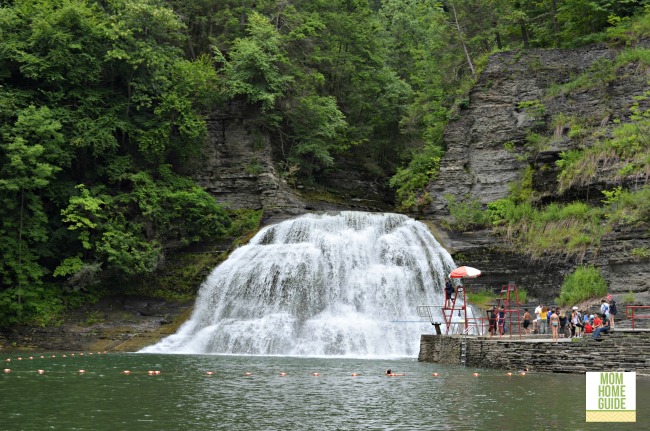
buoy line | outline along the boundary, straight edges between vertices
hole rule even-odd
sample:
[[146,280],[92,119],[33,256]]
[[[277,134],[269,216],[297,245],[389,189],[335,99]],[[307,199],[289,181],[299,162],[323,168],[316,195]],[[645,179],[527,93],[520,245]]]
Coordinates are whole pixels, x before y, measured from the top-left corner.
[[[18,361],[28,360],[32,361],[36,359],[76,358],[81,357],[95,355],[107,355],[108,351],[99,351],[95,353],[91,352],[61,353],[59,356],[53,354],[48,356],[45,355],[24,357],[22,356],[17,356],[13,358],[7,357],[4,361],[9,365],[13,360]],[[520,376],[526,376],[528,369],[524,369],[516,372],[506,371],[502,376],[510,377],[516,374]],[[150,376],[156,376],[161,375],[161,370],[149,370],[143,373]],[[406,373],[393,373],[383,374],[389,377],[397,377],[406,376]],[[4,368],[3,373],[7,375],[13,373],[16,369]],[[214,376],[217,374],[213,371],[203,371],[204,375],[209,376]],[[125,375],[138,374],[128,370],[124,370],[119,373]],[[310,372],[311,377],[321,377],[321,372]],[[253,373],[249,371],[244,371],[243,376],[248,377],[252,377]],[[86,374],[87,370],[83,369],[79,369],[74,374]],[[40,375],[45,374],[45,369],[37,369],[36,373]],[[350,375],[352,377],[358,377],[362,374],[353,371]],[[289,374],[283,371],[278,373],[280,377],[285,377]],[[478,377],[482,375],[477,372],[471,372],[472,377]],[[441,374],[437,372],[432,372],[431,377],[439,377]],[[454,377],[458,377],[456,374]]]

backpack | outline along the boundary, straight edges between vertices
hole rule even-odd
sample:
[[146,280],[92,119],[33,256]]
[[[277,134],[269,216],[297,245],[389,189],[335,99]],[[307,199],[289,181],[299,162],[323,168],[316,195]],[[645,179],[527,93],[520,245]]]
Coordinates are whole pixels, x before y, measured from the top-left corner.
[[616,303],[613,299],[610,304],[610,314],[615,315],[617,314],[617,310]]

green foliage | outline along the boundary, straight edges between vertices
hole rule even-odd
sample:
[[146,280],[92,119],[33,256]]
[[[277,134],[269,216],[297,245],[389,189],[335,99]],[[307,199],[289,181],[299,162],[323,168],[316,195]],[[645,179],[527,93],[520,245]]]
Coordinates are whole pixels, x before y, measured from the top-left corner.
[[630,122],[625,123],[617,122],[611,133],[605,137],[593,136],[598,140],[592,145],[581,150],[576,149],[561,153],[560,159],[555,163],[560,171],[558,178],[559,191],[563,192],[573,187],[580,187],[591,183],[599,176],[607,175],[609,181],[621,184],[626,180],[645,178],[650,172],[650,110],[641,108],[640,103],[646,100],[650,94],[646,92],[641,96],[636,96],[636,101],[630,108],[631,113]]
[[222,97],[217,90],[218,79],[211,58],[197,55],[193,61],[183,58],[184,26],[173,11],[152,0],[135,1],[118,0],[111,3],[21,0],[0,7],[0,34],[4,40],[0,55],[0,248],[4,257],[0,265],[0,324],[55,321],[63,307],[77,305],[93,298],[101,281],[153,271],[169,249],[223,234],[230,221],[209,195],[174,172],[201,146],[206,134],[205,116]]
[[518,103],[518,108],[523,110],[526,114],[532,118],[534,125],[538,125],[543,124],[543,121],[546,109],[544,105],[540,100],[536,99],[536,100],[525,101]]
[[488,205],[488,216],[497,233],[501,234],[522,252],[537,257],[547,254],[560,254],[573,255],[581,258],[587,251],[598,247],[602,236],[610,229],[609,225],[602,223],[603,213],[600,209],[591,207],[581,202],[575,202],[564,205],[551,204],[541,210],[534,209],[529,202],[516,203],[511,199],[502,199]]
[[572,273],[567,275],[564,280],[561,290],[559,300],[559,304],[564,306],[578,303],[585,300],[603,296],[607,294],[607,284],[599,269],[592,266],[579,267]]
[[635,304],[636,302],[636,297],[632,290],[628,290],[630,291],[621,298],[621,303],[626,304]]
[[490,304],[494,303],[498,297],[494,292],[483,289],[477,292],[467,292],[467,301],[472,304],[480,306],[485,308]]
[[[301,99],[296,107],[288,111],[288,120],[294,133],[293,139],[295,143],[291,149],[291,154],[300,157],[300,159],[289,158],[289,163],[303,164],[309,173],[317,165],[324,167],[331,167],[334,163],[333,154],[347,150],[350,144],[345,138],[345,133],[348,127],[343,114],[338,108],[336,101],[333,97],[310,96]],[[309,160],[309,162],[301,162],[301,160]]]
[[650,258],[650,248],[645,246],[643,247],[637,247],[632,249],[630,253],[631,255],[637,259],[642,260],[646,260]]
[[275,105],[276,101],[281,95],[292,78],[282,73],[281,66],[287,62],[280,46],[280,36],[267,18],[253,11],[248,17],[247,30],[248,37],[235,40],[228,55],[228,59],[217,49],[215,53],[217,58],[224,63],[223,72],[225,79],[225,92],[228,97],[245,96],[248,102],[261,105],[262,111],[270,111]]
[[451,219],[448,226],[455,230],[463,231],[475,228],[485,227],[489,219],[489,214],[483,210],[482,205],[478,199],[467,199],[461,200],[452,195],[445,195],[445,199],[447,200]]
[[533,190],[533,174],[534,172],[532,167],[528,165],[521,175],[521,180],[515,182],[510,185],[510,199],[517,203],[522,202],[527,202],[531,199]]
[[615,200],[608,200],[605,215],[609,223],[613,225],[642,226],[647,225],[650,218],[650,186],[646,186],[637,191],[622,191],[616,194]]
[[409,209],[418,204],[418,194],[429,182],[437,177],[439,170],[439,163],[444,151],[438,145],[427,145],[422,151],[415,154],[408,166],[403,168],[399,168],[394,176],[390,179],[390,186],[396,189],[396,196],[399,203],[399,208],[405,210]]
[[522,288],[518,288],[517,292],[518,302],[521,304],[526,304],[528,301],[528,294],[527,290]]
[[229,211],[229,215],[231,219],[230,226],[226,232],[226,236],[231,238],[246,237],[256,232],[260,228],[261,219],[263,215],[263,211],[259,210],[253,210],[242,209],[238,210]]

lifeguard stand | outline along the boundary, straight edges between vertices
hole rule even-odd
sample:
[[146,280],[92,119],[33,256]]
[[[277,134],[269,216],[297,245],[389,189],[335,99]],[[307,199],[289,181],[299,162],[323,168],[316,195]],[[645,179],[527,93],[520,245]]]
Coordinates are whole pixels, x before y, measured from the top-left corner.
[[[464,327],[463,333],[467,335],[469,326],[467,315],[466,288],[462,285],[457,285],[455,288],[455,294],[451,302],[451,307],[447,307],[448,301],[446,297],[442,312],[446,327],[445,335],[449,335],[450,333],[454,311],[458,311],[458,315],[462,319],[457,323],[463,323]],[[462,304],[461,302],[457,308],[456,304],[460,296],[462,295]]]
[[[510,336],[512,336],[513,313],[517,316],[515,321],[517,330],[521,338],[521,331],[519,327],[520,317],[520,306],[518,298],[518,290],[514,281],[509,281],[508,284],[501,287],[499,298],[497,298],[496,306],[498,310],[503,305],[507,317],[504,318],[508,320],[508,326],[510,329]],[[497,324],[497,330],[501,336],[501,330]]]

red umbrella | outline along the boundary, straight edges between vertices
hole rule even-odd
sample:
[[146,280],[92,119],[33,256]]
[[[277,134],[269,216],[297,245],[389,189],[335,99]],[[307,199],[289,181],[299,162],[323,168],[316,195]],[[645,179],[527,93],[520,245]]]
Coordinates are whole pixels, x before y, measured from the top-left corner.
[[481,271],[475,268],[467,266],[462,266],[455,269],[449,274],[449,278],[474,278],[478,277],[481,273]]

